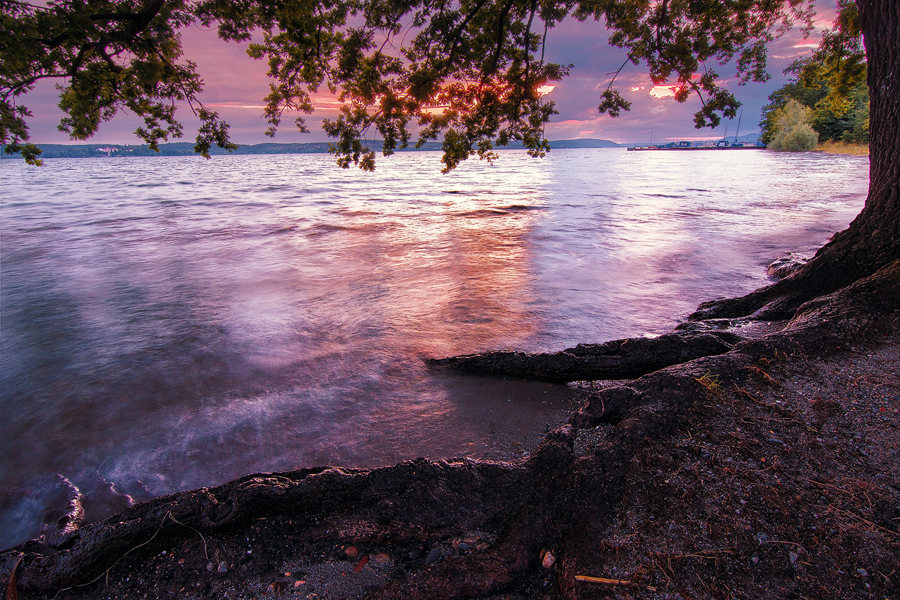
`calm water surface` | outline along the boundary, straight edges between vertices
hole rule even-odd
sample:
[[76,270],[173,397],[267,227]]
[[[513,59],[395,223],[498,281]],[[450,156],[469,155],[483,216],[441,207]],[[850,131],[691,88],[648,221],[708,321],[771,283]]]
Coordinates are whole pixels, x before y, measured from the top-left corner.
[[328,155],[49,160],[38,170],[10,160],[2,163],[0,259],[0,411],[0,548],[34,536],[65,503],[59,473],[85,492],[87,521],[103,518],[134,499],[223,482],[243,474],[326,464],[372,467],[419,456],[509,458],[531,450],[548,424],[565,417],[572,403],[570,390],[561,386],[456,376],[428,369],[420,359],[493,349],[556,350],[579,343],[664,333],[705,299],[744,293],[766,283],[764,266],[785,251],[812,251],[853,218],[863,205],[869,173],[866,158],[807,154],[785,155],[757,151],[644,153],[572,149],[536,161],[517,151],[504,152],[494,166],[472,161],[450,175],[440,175],[438,153],[407,153],[380,162],[374,175],[337,169]]

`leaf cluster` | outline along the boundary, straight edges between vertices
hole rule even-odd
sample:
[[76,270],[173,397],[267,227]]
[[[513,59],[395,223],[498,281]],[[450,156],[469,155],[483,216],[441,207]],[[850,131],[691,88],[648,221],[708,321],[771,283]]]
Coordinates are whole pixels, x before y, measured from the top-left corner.
[[[143,118],[144,124],[135,133],[155,149],[161,140],[182,137],[182,125],[175,119],[176,102],[187,101],[192,107],[201,106],[198,100],[203,85],[193,62],[180,60],[182,53],[179,29],[193,22],[192,6],[183,0],[147,0],[143,2],[116,0],[61,0],[38,6],[12,0],[0,0],[0,142],[7,144],[6,153],[22,152],[28,162],[37,163],[40,151],[28,142],[27,118],[32,114],[18,103],[18,98],[32,89],[37,82],[44,79],[59,81],[60,107],[66,114],[58,126],[73,139],[87,139],[97,131],[101,123],[112,118],[121,110],[127,110]],[[214,112],[201,109],[199,115],[203,125],[197,140],[197,151],[204,155],[212,142],[228,148],[227,129]]]
[[[812,3],[807,0],[766,1],[746,0],[582,0],[574,11],[576,18],[603,20],[611,31],[610,44],[626,49],[628,60],[634,64],[646,63],[652,81],[656,86],[674,81],[676,102],[684,102],[694,93],[700,98],[702,107],[694,116],[696,128],[719,126],[722,117],[734,118],[740,103],[733,94],[721,85],[718,74],[710,65],[724,65],[734,60],[739,81],[743,85],[750,81],[765,82],[770,76],[767,71],[767,45],[797,23],[801,23],[805,36],[811,28]],[[599,107],[600,112],[615,116],[631,107],[612,87],[612,80]]]

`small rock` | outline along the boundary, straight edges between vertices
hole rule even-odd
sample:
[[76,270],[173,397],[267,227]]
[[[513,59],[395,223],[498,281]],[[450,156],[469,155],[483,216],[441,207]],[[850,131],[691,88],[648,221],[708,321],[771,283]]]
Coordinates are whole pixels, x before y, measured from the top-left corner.
[[294,587],[296,588],[304,584],[305,584],[305,580],[298,580],[294,582]]
[[757,539],[760,544],[764,544],[768,542],[769,539],[767,535],[763,532],[759,532],[755,535]]
[[431,564],[438,561],[441,557],[441,553],[440,548],[436,547],[430,551],[425,560],[425,564]]
[[774,279],[782,279],[792,274],[801,268],[808,262],[809,258],[803,255],[788,252],[770,264],[767,269],[767,275]]
[[354,546],[350,546],[346,548],[345,547],[344,553],[350,558],[356,558],[359,554],[359,553],[358,549]]
[[862,568],[858,568],[857,571],[858,574],[863,577],[867,577],[868,575],[867,571],[866,570]]
[[799,559],[800,558],[799,554],[798,554],[794,552],[789,552],[789,556],[790,562],[791,564],[795,564]]
[[212,572],[215,567],[214,563],[209,561],[206,567],[207,571],[208,571]]
[[543,553],[542,562],[542,566],[546,569],[551,568],[555,563],[555,557],[552,552],[548,551]]
[[372,559],[377,563],[383,564],[391,561],[391,557],[386,553],[380,553],[373,555]]
[[228,566],[227,562],[223,560],[223,561],[219,562],[218,567],[218,572],[222,573],[226,573],[228,570]]

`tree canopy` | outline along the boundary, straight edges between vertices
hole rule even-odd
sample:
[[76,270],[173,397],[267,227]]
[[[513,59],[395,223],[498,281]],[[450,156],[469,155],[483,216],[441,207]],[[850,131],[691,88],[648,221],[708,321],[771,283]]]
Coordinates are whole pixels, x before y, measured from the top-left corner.
[[[159,141],[182,136],[183,129],[176,116],[176,103],[185,101],[201,120],[195,149],[205,156],[212,144],[231,148],[227,124],[201,102],[202,79],[195,63],[183,58],[180,30],[192,24],[215,25],[223,40],[250,41],[248,54],[267,61],[271,83],[264,110],[272,136],[286,112],[312,113],[315,93],[327,89],[343,103],[337,118],[323,122],[340,165],[373,169],[375,154],[362,141],[367,134],[379,134],[386,155],[411,143],[442,140],[445,170],[474,154],[491,159],[493,147],[521,140],[533,155],[541,155],[549,148],[542,128],[555,112],[553,103],[541,97],[540,87],[566,76],[569,66],[544,61],[543,47],[553,28],[566,18],[600,21],[611,31],[610,44],[624,49],[628,62],[645,64],[654,83],[674,83],[678,102],[696,93],[703,103],[695,118],[696,127],[717,127],[722,117],[734,117],[740,102],[718,82],[715,66],[732,62],[741,82],[768,80],[766,46],[794,24],[811,27],[811,0],[335,0],[58,0],[41,7],[17,0],[0,0],[0,140],[10,152],[21,152],[29,162],[38,161],[39,149],[28,143],[28,109],[19,100],[42,78],[60,81],[60,106],[67,114],[58,127],[75,139],[87,139],[122,109],[145,119],[135,133],[155,148]],[[598,111],[615,116],[631,107],[611,85],[600,94]],[[307,128],[302,115],[294,121],[301,130]]]

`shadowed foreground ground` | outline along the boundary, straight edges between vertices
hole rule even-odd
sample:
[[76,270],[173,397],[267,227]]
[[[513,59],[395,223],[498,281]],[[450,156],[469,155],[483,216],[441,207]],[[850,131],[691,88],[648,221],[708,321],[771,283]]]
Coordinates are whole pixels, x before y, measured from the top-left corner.
[[[896,599],[900,595],[900,265],[895,263],[837,293],[807,303],[790,322],[771,324],[765,336],[753,324],[717,321],[692,324],[670,339],[676,342],[729,326],[711,352],[631,379],[581,384],[584,406],[566,425],[550,433],[531,456],[513,463],[417,460],[378,470],[327,468],[248,476],[219,487],[180,493],[139,504],[105,521],[79,529],[65,521],[50,544],[28,543],[0,554],[0,574],[9,583],[7,598],[401,598],[405,600],[453,598],[743,598]],[[560,373],[551,359],[505,355],[505,366]],[[628,342],[588,348],[593,361],[620,361]],[[570,370],[578,355],[569,352],[559,364]]]

